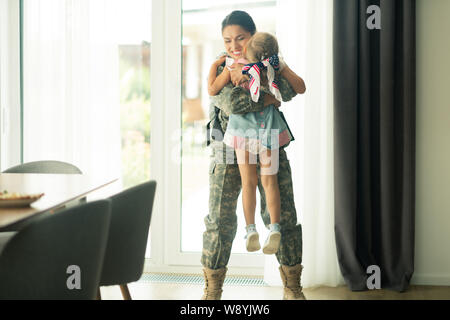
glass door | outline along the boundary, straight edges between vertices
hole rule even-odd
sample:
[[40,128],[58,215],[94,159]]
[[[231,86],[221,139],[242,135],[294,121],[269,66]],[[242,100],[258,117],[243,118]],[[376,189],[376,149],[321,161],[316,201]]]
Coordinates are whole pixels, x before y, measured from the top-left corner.
[[[205,135],[205,128],[210,116],[210,101],[207,90],[207,78],[210,67],[218,55],[224,51],[224,45],[221,33],[221,23],[227,15],[238,8],[244,8],[255,20],[258,30],[275,33],[276,29],[276,23],[273,11],[276,7],[276,1],[247,1],[243,6],[241,1],[209,1],[183,0],[183,29],[182,50],[183,54],[182,101],[182,179],[181,188],[182,192],[181,225],[181,235],[180,248],[182,253],[197,253],[199,259],[202,248],[202,239],[205,228],[203,220],[208,213],[209,193],[209,167],[211,150],[206,146]],[[233,246],[230,264],[237,266],[263,266],[262,254],[258,253],[249,254],[246,250],[244,237],[245,233],[245,222],[240,196],[237,209],[238,223],[238,231]],[[259,214],[260,210],[258,205],[256,214],[261,236],[264,240],[266,230]]]

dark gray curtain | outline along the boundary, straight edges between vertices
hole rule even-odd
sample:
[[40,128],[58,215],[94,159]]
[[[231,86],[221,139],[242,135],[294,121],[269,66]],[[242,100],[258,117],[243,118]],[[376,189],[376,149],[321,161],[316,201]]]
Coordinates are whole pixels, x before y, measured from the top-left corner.
[[[349,288],[354,291],[367,290],[367,278],[373,274],[366,271],[370,265],[379,266],[381,273],[381,288],[403,292],[407,289],[414,270],[415,171],[415,0],[334,0],[334,71],[335,93],[335,226],[337,251],[341,271]],[[366,13],[370,5],[378,5],[381,10],[381,29],[369,30],[366,23],[371,14]]]

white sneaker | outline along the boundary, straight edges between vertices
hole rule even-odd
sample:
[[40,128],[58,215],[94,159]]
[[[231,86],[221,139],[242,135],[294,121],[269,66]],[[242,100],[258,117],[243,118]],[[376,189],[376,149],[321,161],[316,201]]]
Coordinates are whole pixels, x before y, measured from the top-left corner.
[[247,232],[246,237],[247,241],[246,242],[246,248],[248,252],[255,252],[261,249],[261,246],[259,240],[259,235],[254,225],[249,225],[247,228]]
[[267,239],[266,240],[263,249],[263,253],[268,255],[275,254],[278,250],[280,245],[281,237],[280,228],[279,224],[275,224],[270,226],[271,231],[270,232]]

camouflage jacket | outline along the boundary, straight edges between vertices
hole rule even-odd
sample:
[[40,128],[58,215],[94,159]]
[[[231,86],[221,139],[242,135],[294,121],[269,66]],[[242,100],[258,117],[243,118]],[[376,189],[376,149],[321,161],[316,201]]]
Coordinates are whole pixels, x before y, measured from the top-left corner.
[[[226,131],[230,114],[245,114],[245,113],[261,111],[265,109],[264,102],[264,95],[262,95],[258,102],[254,102],[252,99],[249,91],[239,86],[235,87],[232,83],[228,83],[221,91],[218,95],[211,97],[210,112],[210,126],[216,129],[216,130],[221,129],[223,133]],[[292,100],[297,94],[286,79],[278,75],[276,78],[283,101],[286,102]],[[224,66],[220,66],[218,69],[218,75],[223,71]],[[262,92],[270,94],[270,92],[266,91],[262,88]]]

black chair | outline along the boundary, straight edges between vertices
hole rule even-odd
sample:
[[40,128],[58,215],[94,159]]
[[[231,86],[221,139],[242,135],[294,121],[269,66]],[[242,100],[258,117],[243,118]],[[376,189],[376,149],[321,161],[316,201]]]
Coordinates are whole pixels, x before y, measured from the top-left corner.
[[[35,221],[11,237],[4,245],[0,257],[0,299],[95,299],[97,294],[109,229],[111,202],[107,200],[102,200],[73,207]],[[71,287],[77,284],[77,278],[81,285],[79,289]]]
[[[2,173],[10,173],[23,174],[27,173],[32,174],[82,174],[81,170],[75,166],[69,163],[58,161],[48,160],[40,161],[30,162],[15,166],[8,169]],[[37,215],[32,218],[11,225],[6,228],[2,229],[2,231],[15,231],[19,230],[35,220],[41,216]],[[87,202],[86,196],[78,200],[78,202],[83,203]],[[60,209],[63,209],[67,206],[65,206]]]
[[[151,181],[131,188],[111,197],[111,220],[107,246],[105,254],[103,269],[100,282],[100,286],[120,285],[124,300],[131,300],[131,296],[127,284],[133,282],[138,281],[142,275],[144,266],[146,249],[156,188],[156,181]],[[98,292],[98,298],[101,299],[100,290]]]
[[34,162],[30,162],[15,166],[8,169],[3,172],[6,173],[24,173],[47,174],[82,174],[81,170],[75,166],[71,164],[59,161],[36,161]]

